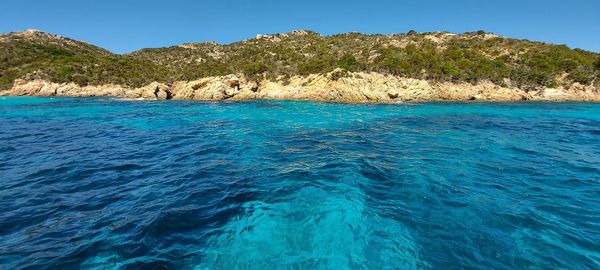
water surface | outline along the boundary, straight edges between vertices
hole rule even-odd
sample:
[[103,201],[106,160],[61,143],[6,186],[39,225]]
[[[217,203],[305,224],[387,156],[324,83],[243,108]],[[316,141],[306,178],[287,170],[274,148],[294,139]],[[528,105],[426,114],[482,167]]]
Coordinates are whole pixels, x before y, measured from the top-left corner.
[[0,97],[0,269],[67,269],[600,269],[600,105],[579,103],[441,103],[385,105],[353,105],[300,102],[144,102],[103,99]]

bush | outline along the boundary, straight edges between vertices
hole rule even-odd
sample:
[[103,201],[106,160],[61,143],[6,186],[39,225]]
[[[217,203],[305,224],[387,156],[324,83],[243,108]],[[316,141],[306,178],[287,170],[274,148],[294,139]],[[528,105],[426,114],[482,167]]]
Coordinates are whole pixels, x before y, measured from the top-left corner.
[[338,67],[349,71],[354,71],[358,70],[359,66],[359,63],[356,58],[352,55],[347,53],[348,54],[343,55],[337,62]]
[[577,82],[586,85],[591,83],[593,79],[594,79],[592,75],[586,72],[579,70],[575,70],[569,74],[567,77],[575,82]]
[[388,56],[383,60],[382,64],[386,72],[389,73],[396,75],[406,75],[408,72],[408,62],[403,59],[400,58],[395,56]]
[[256,75],[261,74],[269,70],[269,66],[263,63],[252,63],[245,66],[243,68],[243,73],[248,76]]
[[318,57],[305,61],[307,62],[301,63],[298,67],[298,72],[302,75],[314,74],[319,73],[324,73],[333,70],[333,67],[331,59],[327,57]]
[[336,70],[331,73],[331,80],[336,81],[342,78],[350,76],[348,70],[344,69],[338,69],[340,70]]
[[563,69],[568,72],[569,72],[576,69],[578,67],[578,63],[575,60],[571,59],[563,59],[559,64],[561,69]]

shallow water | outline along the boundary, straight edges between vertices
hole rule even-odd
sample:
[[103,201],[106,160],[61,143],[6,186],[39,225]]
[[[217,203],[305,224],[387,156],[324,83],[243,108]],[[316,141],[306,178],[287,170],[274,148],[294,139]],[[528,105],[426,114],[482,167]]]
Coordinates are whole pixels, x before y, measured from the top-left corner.
[[447,103],[385,105],[352,105],[298,102],[147,102],[95,99],[0,97],[0,269],[30,268],[67,269],[494,269],[600,269],[600,104],[560,103],[465,104]]

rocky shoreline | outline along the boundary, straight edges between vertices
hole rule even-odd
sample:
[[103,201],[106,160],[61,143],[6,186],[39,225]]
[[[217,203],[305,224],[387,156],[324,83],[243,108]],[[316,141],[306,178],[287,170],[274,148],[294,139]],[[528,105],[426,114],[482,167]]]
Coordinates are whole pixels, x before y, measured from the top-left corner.
[[575,83],[569,88],[549,88],[526,91],[513,86],[507,80],[502,86],[488,81],[476,84],[443,82],[435,82],[388,75],[377,73],[350,73],[337,70],[329,73],[270,80],[250,80],[242,75],[233,75],[209,77],[191,81],[177,81],[170,85],[156,82],[137,88],[131,88],[115,85],[78,86],[74,83],[56,83],[40,80],[16,80],[11,89],[0,91],[1,96],[53,96],[76,97],[117,97],[129,99],[160,100],[303,100],[354,103],[385,103],[409,101],[415,102],[436,101],[497,101],[501,102],[518,101],[573,101],[600,102],[600,89]]

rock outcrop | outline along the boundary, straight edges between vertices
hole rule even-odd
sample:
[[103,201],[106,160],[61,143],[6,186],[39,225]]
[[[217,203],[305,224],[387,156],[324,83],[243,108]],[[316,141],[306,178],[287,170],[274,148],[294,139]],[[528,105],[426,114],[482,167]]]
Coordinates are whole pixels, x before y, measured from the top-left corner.
[[155,82],[139,88],[128,88],[117,85],[79,86],[73,83],[55,83],[39,80],[28,81],[16,80],[12,88],[0,93],[0,95],[31,96],[60,96],[81,97],[90,96],[119,97],[131,99],[158,100],[258,100],[263,99],[286,100],[307,100],[356,103],[361,102],[390,102],[411,101],[415,102],[434,101],[583,101],[600,102],[600,90],[590,85],[573,84],[569,89],[557,88],[548,88],[535,91],[527,91],[514,87],[502,86],[486,81],[477,84],[442,82],[436,82],[388,75],[377,73],[348,73],[337,70],[326,74],[317,74],[306,76],[296,76],[289,78],[279,78],[275,80],[249,80],[242,75],[232,75],[204,78],[191,81],[177,81],[170,85]]
[[40,80],[27,81],[19,79],[16,79],[12,88],[6,91],[0,93],[3,95],[28,96],[59,96],[82,97],[93,97],[97,96],[112,97],[122,97],[129,98],[133,93],[132,89],[125,88],[118,85],[79,86],[74,83],[56,83]]
[[129,98],[133,98],[140,97],[145,99],[167,100],[172,98],[172,94],[171,90],[169,86],[162,83],[155,82],[143,87],[135,89],[132,94]]
[[171,88],[171,92],[173,93],[173,99],[184,100],[224,100],[233,97],[239,93],[240,83],[239,78],[234,75],[226,75],[228,76],[216,77],[209,77],[193,81],[179,81],[174,83]]

